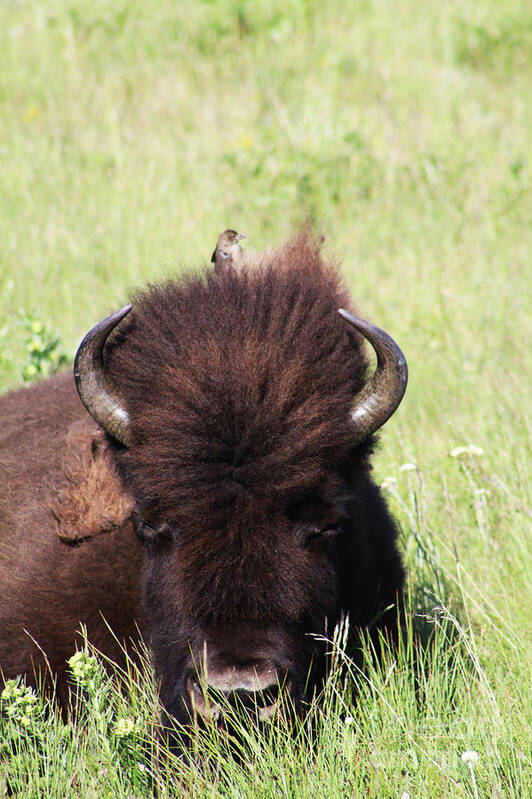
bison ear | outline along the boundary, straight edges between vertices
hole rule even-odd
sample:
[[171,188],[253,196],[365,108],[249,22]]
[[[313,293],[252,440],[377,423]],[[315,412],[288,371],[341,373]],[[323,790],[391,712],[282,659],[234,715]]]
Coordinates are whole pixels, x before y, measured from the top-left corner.
[[104,432],[90,421],[80,420],[72,424],[68,430],[64,455],[61,467],[61,487],[51,505],[50,509],[57,523],[57,532],[61,540],[67,543],[76,543],[122,526],[131,516],[135,504],[132,498],[125,492],[114,463],[111,450]]

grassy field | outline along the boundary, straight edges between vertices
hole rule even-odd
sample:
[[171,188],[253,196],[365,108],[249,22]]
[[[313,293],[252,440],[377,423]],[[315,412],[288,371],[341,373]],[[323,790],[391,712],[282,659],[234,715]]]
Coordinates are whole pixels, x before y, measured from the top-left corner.
[[[239,764],[228,756],[222,735],[198,742],[206,764],[202,771],[171,762],[164,774],[153,767],[149,739],[158,704],[149,677],[131,681],[129,698],[119,694],[89,658],[94,674],[86,709],[74,725],[46,715],[40,703],[15,692],[4,700],[9,716],[0,721],[0,796],[41,797],[137,797],[150,795],[155,781],[162,796],[223,797],[476,797],[521,799],[532,794],[530,450],[532,189],[532,9],[526,0],[429,1],[251,0],[130,2],[1,0],[0,9],[0,390],[7,390],[49,368],[60,354],[70,359],[85,330],[125,301],[131,288],[166,275],[206,268],[217,234],[228,225],[247,234],[250,249],[280,242],[307,217],[326,235],[326,249],[338,257],[362,315],[390,331],[405,350],[412,376],[404,403],[384,430],[374,470],[400,523],[408,572],[413,632],[402,650],[358,676],[361,698],[354,708],[339,676],[332,676],[325,703],[315,710],[316,741],[311,747],[305,725],[294,741],[280,726],[259,743],[252,732]],[[416,631],[430,632],[419,684],[415,681],[411,638]]]

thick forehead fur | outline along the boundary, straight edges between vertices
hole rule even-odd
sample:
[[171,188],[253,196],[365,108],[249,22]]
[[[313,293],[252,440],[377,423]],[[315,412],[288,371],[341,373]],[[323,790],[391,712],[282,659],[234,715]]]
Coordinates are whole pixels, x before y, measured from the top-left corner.
[[[120,390],[131,419],[133,445],[119,457],[122,475],[136,499],[146,504],[154,516],[190,528],[198,518],[215,526],[229,524],[233,510],[274,507],[292,507],[339,485],[339,476],[352,457],[352,434],[349,416],[354,397],[365,381],[367,368],[361,337],[349,331],[337,308],[351,306],[336,264],[324,262],[318,242],[304,232],[278,249],[245,257],[242,268],[152,286],[133,298],[133,310],[106,347],[108,367]],[[365,447],[358,454],[364,459]]]

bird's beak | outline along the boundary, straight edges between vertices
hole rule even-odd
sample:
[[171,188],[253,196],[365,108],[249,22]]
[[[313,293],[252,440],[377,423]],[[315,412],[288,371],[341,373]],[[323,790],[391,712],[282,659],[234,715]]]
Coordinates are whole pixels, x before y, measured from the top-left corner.
[[246,235],[242,234],[238,234],[236,237],[236,242],[240,241],[242,239],[246,238]]

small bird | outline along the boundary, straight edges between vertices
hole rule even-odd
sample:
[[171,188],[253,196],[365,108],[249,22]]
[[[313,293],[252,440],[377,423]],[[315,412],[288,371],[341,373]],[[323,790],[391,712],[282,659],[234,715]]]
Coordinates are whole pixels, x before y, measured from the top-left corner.
[[239,234],[234,229],[226,229],[219,237],[217,241],[216,247],[212,255],[211,260],[215,265],[215,272],[219,272],[221,269],[232,266],[239,266],[242,260],[243,252],[238,242],[247,237],[243,234]]

